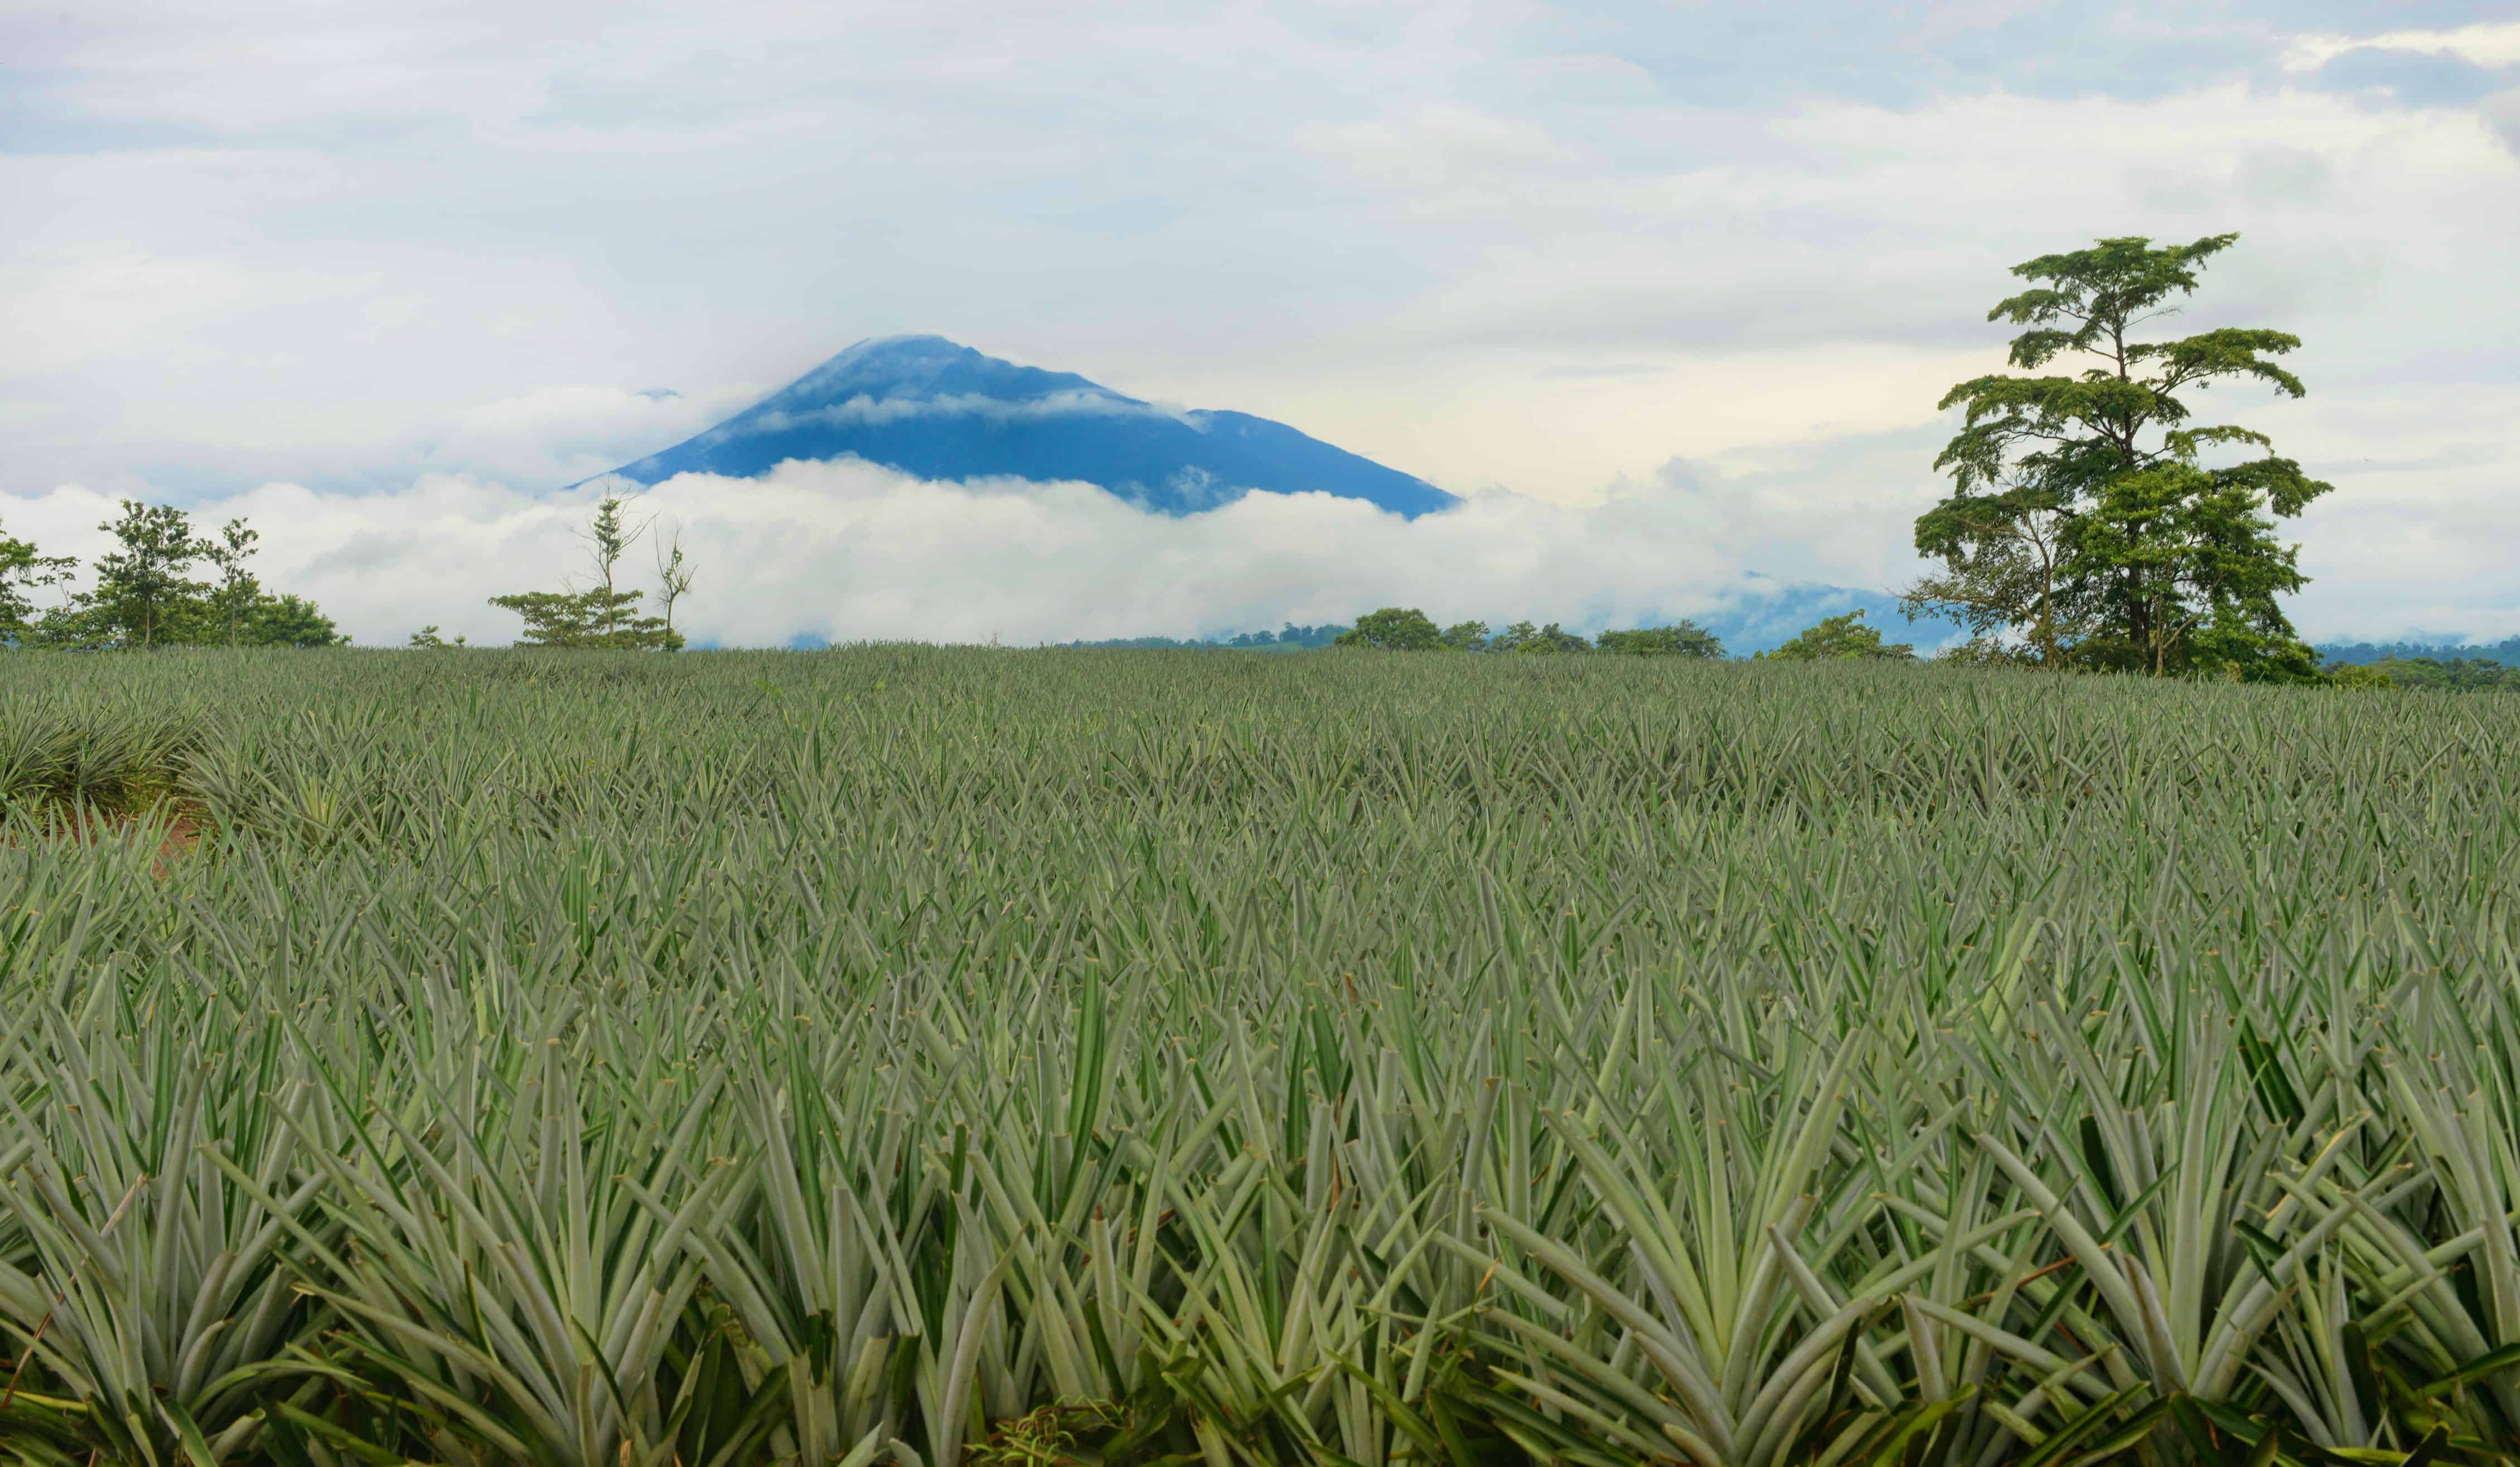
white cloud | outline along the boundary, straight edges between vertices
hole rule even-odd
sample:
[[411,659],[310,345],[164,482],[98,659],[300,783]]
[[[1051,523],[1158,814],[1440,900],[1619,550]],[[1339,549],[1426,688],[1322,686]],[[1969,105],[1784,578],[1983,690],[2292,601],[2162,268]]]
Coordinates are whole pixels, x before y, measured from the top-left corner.
[[916,419],[964,417],[1005,422],[1092,417],[1164,418],[1204,429],[1207,416],[1167,405],[1136,401],[1103,391],[1066,389],[1028,399],[1011,400],[967,393],[924,396],[889,396],[879,400],[862,393],[836,404],[801,412],[772,411],[707,434],[711,442],[818,425],[889,424]]
[[[1899,110],[1816,98],[1756,119],[1660,102],[1606,111],[1636,152],[1683,160],[1672,166],[1532,166],[1501,189],[1413,127],[1414,110],[1316,148],[1327,180],[1354,191],[1358,232],[1370,238],[1418,231],[1427,280],[1293,374],[1266,353],[1173,357],[1127,387],[1259,412],[1459,490],[1493,483],[1570,502],[1674,456],[1719,459],[1742,447],[1929,424],[1946,386],[2001,365],[2004,329],[1984,322],[1986,308],[2015,287],[2009,264],[2106,233],[2183,239],[2234,229],[2243,235],[2177,325],[2264,324],[2303,334],[2313,418],[2415,375],[2495,381],[2520,316],[2504,220],[2520,214],[2520,170],[2466,110],[2392,110],[2307,90],[2268,90],[2234,81],[2142,102],[2092,97],[2066,104],[1990,91]],[[2504,421],[2520,419],[2520,386],[2499,383]],[[1930,482],[1927,455],[1900,482]]]
[[2362,37],[2324,33],[2296,36],[2286,48],[2280,63],[2283,69],[2294,72],[2314,71],[2336,57],[2357,50],[2400,51],[2453,58],[2486,67],[2520,65],[2520,22],[2480,22],[2447,29],[2403,29]]
[[2489,125],[2515,156],[2520,156],[2520,87],[2497,93],[2485,99],[2479,110]]
[[[1147,635],[1194,635],[1351,618],[1379,604],[1415,604],[1443,619],[1521,617],[1592,625],[1712,612],[1756,592],[1735,567],[1776,533],[1750,496],[1726,506],[1721,484],[1636,485],[1585,509],[1497,492],[1415,522],[1329,495],[1252,493],[1209,513],[1178,518],[1148,512],[1087,484],[985,480],[965,484],[925,481],[855,461],[787,464],[760,481],[683,474],[637,497],[633,516],[679,529],[700,579],[681,617],[695,637],[732,645],[780,645],[800,632],[831,638],[1033,642]],[[363,644],[396,644],[425,622],[486,644],[513,638],[518,623],[485,599],[587,574],[580,541],[595,493],[534,496],[464,475],[429,475],[394,495],[335,495],[278,483],[196,507],[202,522],[248,516],[264,535],[258,568],[272,587],[310,596]],[[0,524],[53,553],[91,557],[105,548],[112,497],[68,486],[39,496],[0,497]],[[625,564],[625,584],[650,588],[654,579],[642,553]]]
[[[1598,628],[1754,607],[1779,581],[1894,589],[1916,571],[1905,533],[1931,491],[1883,492],[1883,471],[1919,451],[1913,435],[1886,434],[1774,450],[1766,467],[1735,472],[1679,461],[1581,507],[1496,491],[1414,522],[1331,495],[1256,493],[1186,519],[1148,512],[1087,484],[1013,481],[930,482],[852,460],[787,464],[759,481],[687,473],[637,496],[633,516],[679,529],[700,578],[679,620],[697,639],[734,645],[782,645],[794,638],[1036,642],[1149,635],[1212,635],[1293,622],[1343,621],[1380,604],[1418,605],[1440,620],[1531,618]],[[431,474],[394,494],[336,495],[279,482],[195,507],[202,523],[248,516],[265,536],[258,568],[273,588],[310,596],[364,645],[397,645],[424,623],[493,645],[517,634],[515,617],[484,604],[491,595],[587,580],[582,531],[596,493],[534,495],[467,475]],[[2341,497],[2298,522],[2318,584],[2295,612],[2311,635],[2390,637],[2417,629],[2520,630],[2520,611],[2495,545],[2520,538],[2520,511],[2503,492],[2512,467],[2489,443],[2444,464],[2378,465],[2379,482],[2444,477],[2466,487],[2442,496],[2444,514],[2406,517],[2383,496]],[[51,553],[92,557],[105,549],[112,496],[67,486],[38,496],[0,496],[0,525]],[[624,564],[626,586],[654,585],[644,549]]]
[[449,433],[427,449],[427,457],[461,472],[473,472],[508,482],[546,487],[577,482],[685,440],[746,405],[759,392],[747,387],[720,389],[701,395],[575,384],[538,390],[472,408],[460,415]]

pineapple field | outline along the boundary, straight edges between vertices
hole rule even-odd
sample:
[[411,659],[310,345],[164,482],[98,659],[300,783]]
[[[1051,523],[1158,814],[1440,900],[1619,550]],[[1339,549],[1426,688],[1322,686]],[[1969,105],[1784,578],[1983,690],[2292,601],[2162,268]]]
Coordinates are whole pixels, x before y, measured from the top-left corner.
[[2520,1457],[2520,702],[2503,693],[2363,692],[1854,664],[860,646],[826,652],[244,651],[0,655],[0,1458],[42,1464],[527,1463],[565,1467],[1685,1463],[1710,1467],[2498,1463]]

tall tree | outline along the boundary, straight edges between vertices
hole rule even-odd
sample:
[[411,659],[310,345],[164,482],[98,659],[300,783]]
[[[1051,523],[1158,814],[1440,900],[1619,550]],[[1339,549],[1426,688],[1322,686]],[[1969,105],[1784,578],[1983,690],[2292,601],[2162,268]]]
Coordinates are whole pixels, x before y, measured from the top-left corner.
[[263,598],[257,579],[245,568],[246,561],[255,554],[259,535],[241,517],[224,524],[216,541],[203,542],[202,554],[220,572],[220,582],[211,594],[212,605],[225,626],[229,645],[238,645],[245,621]]
[[580,533],[588,543],[590,558],[597,574],[603,599],[588,601],[598,635],[609,636],[618,632],[623,621],[631,615],[641,596],[618,593],[615,582],[615,569],[620,559],[644,532],[648,524],[626,525],[622,513],[626,500],[609,494],[601,500],[589,530]]
[[[2271,359],[2298,349],[2298,337],[2267,329],[2224,328],[2178,339],[2143,342],[2132,334],[2195,291],[2203,265],[2238,239],[2228,234],[2157,248],[2144,237],[2102,239],[2090,249],[2041,256],[2011,270],[2037,287],[2000,302],[1987,317],[2029,328],[2010,342],[2009,364],[2032,376],[1991,375],[1955,385],[1941,406],[1965,406],[1965,422],[1935,462],[1954,481],[1954,493],[1916,521],[1916,549],[1943,561],[1948,574],[1910,588],[1911,609],[1952,611],[1981,631],[2001,625],[2037,639],[2086,664],[2138,667],[2157,674],[2198,667],[2275,670],[2307,661],[2275,598],[2304,586],[2293,548],[2276,543],[2267,511],[2289,518],[2330,488],[2273,453],[2267,435],[2238,425],[2195,425],[2182,393],[2229,378],[2254,378],[2294,399],[2305,394],[2300,379]],[[2041,372],[2068,354],[2092,363],[2077,373]],[[2208,463],[2233,449],[2263,451],[2236,463]]]
[[660,582],[659,598],[662,607],[664,628],[674,647],[681,645],[681,639],[673,631],[673,621],[676,605],[692,589],[695,573],[686,556],[680,528],[676,527],[668,538],[658,543],[656,566]]
[[123,500],[121,517],[99,526],[113,535],[120,549],[98,559],[96,587],[80,600],[125,645],[153,645],[188,611],[198,612],[205,588],[184,574],[212,548],[195,537],[189,516],[177,509]]
[[64,584],[77,567],[75,557],[42,556],[34,544],[0,534],[0,643],[18,643],[27,631],[33,607],[30,592]]

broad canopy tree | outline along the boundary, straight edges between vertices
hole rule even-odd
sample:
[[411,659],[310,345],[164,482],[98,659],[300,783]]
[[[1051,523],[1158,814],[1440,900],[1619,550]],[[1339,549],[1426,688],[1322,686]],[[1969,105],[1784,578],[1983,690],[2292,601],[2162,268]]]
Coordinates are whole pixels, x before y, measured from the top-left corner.
[[1916,659],[1912,644],[1885,644],[1880,629],[1860,624],[1868,611],[1864,607],[1842,615],[1826,618],[1771,651],[1754,654],[1756,660],[1823,661],[1854,660],[1890,661],[1912,661]]
[[[2187,395],[2228,379],[2254,379],[2292,399],[2304,395],[2302,381],[2272,359],[2299,348],[2297,336],[2265,329],[2224,328],[2178,339],[2140,340],[2134,333],[2195,291],[2202,267],[2238,238],[2228,233],[2161,248],[2140,237],[2103,239],[2091,248],[2034,258],[2011,272],[2036,286],[1998,304],[1987,317],[2029,328],[2010,342],[2009,364],[2025,375],[1989,375],[1954,386],[1940,406],[1965,408],[1964,424],[1935,462],[1954,480],[1954,492],[1915,522],[1915,548],[1946,567],[1909,590],[1907,608],[1955,615],[1979,636],[2007,629],[2024,636],[2048,664],[2133,668],[2157,674],[2201,670],[2277,677],[2315,672],[2275,598],[2303,587],[2296,548],[2277,543],[2270,514],[2290,518],[2332,486],[2308,477],[2262,433],[2239,425],[2196,423]],[[2091,363],[2076,373],[2054,372],[2061,359]]]
[[1337,636],[1335,645],[1362,646],[1385,650],[1431,650],[1444,645],[1442,633],[1431,619],[1417,608],[1385,607],[1359,617],[1354,627]]
[[311,600],[290,594],[273,595],[258,592],[246,600],[243,616],[229,627],[230,645],[316,647],[345,645],[350,641]]

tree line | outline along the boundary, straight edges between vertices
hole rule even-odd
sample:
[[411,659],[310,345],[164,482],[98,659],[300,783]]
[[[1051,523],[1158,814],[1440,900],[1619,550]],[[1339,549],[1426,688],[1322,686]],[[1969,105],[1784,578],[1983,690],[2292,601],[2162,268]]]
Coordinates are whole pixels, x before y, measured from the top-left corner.
[[[119,516],[99,526],[113,537],[115,550],[95,559],[91,585],[75,590],[80,567],[77,557],[46,555],[34,543],[0,532],[0,646],[84,650],[183,645],[327,647],[351,642],[310,599],[271,591],[249,567],[261,536],[241,516],[205,535],[183,510],[125,499]],[[673,650],[686,644],[672,623],[679,603],[691,591],[697,574],[678,532],[655,538],[660,615],[640,610],[648,594],[621,587],[618,568],[629,550],[653,529],[651,521],[631,522],[623,498],[601,500],[584,538],[594,574],[590,585],[493,597],[489,603],[517,612],[525,623],[521,645]],[[410,636],[415,647],[462,646],[465,638],[445,639],[433,624]]]
[[[1465,621],[1442,628],[1418,608],[1386,607],[1359,618],[1354,626],[1332,640],[1332,645],[1380,650],[1526,654],[1575,654],[1597,652],[1720,659],[1726,655],[1720,636],[1688,618],[1661,626],[1603,631],[1589,639],[1554,622],[1537,626],[1526,620],[1496,631],[1483,621]],[[1916,660],[1912,645],[1885,643],[1880,630],[1862,623],[1868,610],[1862,608],[1818,622],[1776,649],[1752,654],[1758,660]]]
[[2453,644],[2408,642],[2377,644],[2360,642],[2323,644],[2318,650],[2332,666],[2339,664],[2371,664],[2389,660],[2480,661],[2520,666],[2520,638],[2509,638],[2494,644]]
[[2483,658],[2392,657],[2365,663],[2333,662],[2324,670],[2331,681],[2341,686],[2427,689],[2460,691],[2520,689],[2520,667]]
[[1711,632],[1687,619],[1667,627],[1603,632],[1591,641],[1552,622],[1540,627],[1523,620],[1497,631],[1484,621],[1465,621],[1442,628],[1418,608],[1386,607],[1360,617],[1354,625],[1331,640],[1333,645],[1401,651],[1446,651],[1541,654],[1607,651],[1722,657],[1721,641]]
[[1350,628],[1348,623],[1337,622],[1304,626],[1287,620],[1278,632],[1265,629],[1239,633],[1228,637],[1180,639],[1158,636],[1089,641],[1077,640],[1056,645],[1068,648],[1180,649],[1200,648],[1231,648],[1250,650],[1297,650],[1329,646]]
[[249,567],[260,537],[245,518],[236,518],[205,535],[181,509],[124,499],[119,516],[99,525],[114,539],[114,550],[97,558],[88,588],[72,589],[80,567],[75,557],[44,555],[33,543],[0,533],[0,645],[85,650],[181,645],[326,646],[349,642],[310,600],[268,590]]

